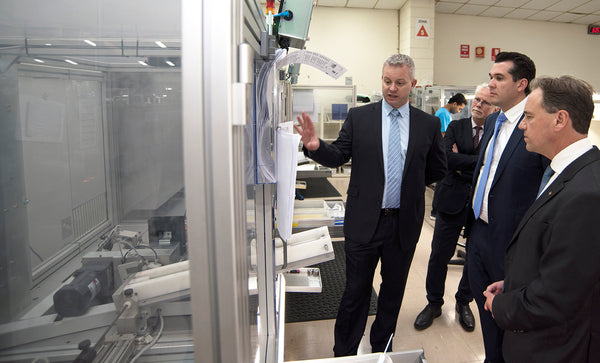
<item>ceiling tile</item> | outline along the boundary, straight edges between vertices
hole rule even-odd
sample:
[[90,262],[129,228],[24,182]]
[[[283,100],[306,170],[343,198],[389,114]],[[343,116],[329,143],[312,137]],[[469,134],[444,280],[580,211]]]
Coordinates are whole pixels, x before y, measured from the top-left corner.
[[469,3],[467,4],[480,5],[492,5],[498,1],[499,0],[471,0],[467,2]]
[[589,25],[590,24],[600,24],[600,15],[596,15],[592,14],[591,15],[587,15],[577,19],[573,21],[574,23],[585,24]]
[[436,5],[435,11],[441,13],[454,13],[458,8],[462,6],[462,4],[452,3],[442,2],[438,2]]
[[600,0],[594,0],[589,2],[571,10],[572,12],[579,13],[591,14],[592,13],[600,12]]
[[501,0],[494,4],[494,6],[505,7],[519,7],[528,2],[530,0]]
[[374,8],[375,4],[378,1],[374,0],[348,0],[346,7],[359,8]]
[[500,18],[504,16],[508,13],[514,10],[514,8],[502,7],[491,7],[486,10],[479,15],[483,15],[482,16],[496,17]]
[[523,5],[522,8],[533,9],[539,10],[543,10],[551,6],[557,2],[557,0],[531,0]]
[[576,8],[588,2],[590,0],[562,0],[557,3],[547,8],[546,10],[553,11],[568,11],[572,9]]
[[317,6],[321,6],[340,7],[345,7],[346,1],[348,0],[318,0],[317,5]]
[[486,5],[475,5],[465,4],[455,12],[456,14],[469,15],[478,15],[490,7]]
[[537,10],[529,9],[516,9],[512,12],[508,13],[505,17],[507,18],[520,19],[524,19],[538,12]]
[[376,3],[375,8],[378,9],[401,9],[404,5],[406,2],[406,0],[380,0]]
[[551,19],[552,22],[572,22],[577,19],[582,17],[583,16],[579,14],[563,13],[562,14],[556,17]]
[[560,12],[546,11],[539,11],[539,12],[533,15],[528,18],[530,20],[542,20],[544,21],[552,19],[561,14]]

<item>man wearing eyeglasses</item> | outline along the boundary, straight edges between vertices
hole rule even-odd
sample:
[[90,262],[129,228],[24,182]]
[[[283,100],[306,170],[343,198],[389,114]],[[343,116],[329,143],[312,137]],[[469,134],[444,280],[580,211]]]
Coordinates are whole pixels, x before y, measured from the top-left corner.
[[[472,117],[453,121],[448,126],[443,142],[448,164],[448,172],[442,181],[437,183],[433,202],[438,212],[435,224],[427,275],[426,286],[428,304],[417,317],[414,323],[415,329],[420,330],[426,329],[433,323],[433,319],[441,315],[448,264],[453,254],[470,206],[471,185],[473,174],[478,158],[479,144],[483,135],[485,121],[488,115],[496,111],[496,107],[490,103],[490,91],[487,84],[482,84],[477,87],[471,106]],[[475,320],[469,304],[473,299],[469,285],[465,264],[462,277],[455,296],[457,316],[462,327],[469,332],[473,331],[475,326]]]

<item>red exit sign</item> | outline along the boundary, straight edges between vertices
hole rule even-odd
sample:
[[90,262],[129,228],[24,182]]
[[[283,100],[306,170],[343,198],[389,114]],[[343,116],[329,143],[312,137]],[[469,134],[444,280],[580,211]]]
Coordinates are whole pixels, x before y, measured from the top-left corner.
[[598,25],[589,25],[588,28],[588,34],[591,34],[600,35],[600,26]]

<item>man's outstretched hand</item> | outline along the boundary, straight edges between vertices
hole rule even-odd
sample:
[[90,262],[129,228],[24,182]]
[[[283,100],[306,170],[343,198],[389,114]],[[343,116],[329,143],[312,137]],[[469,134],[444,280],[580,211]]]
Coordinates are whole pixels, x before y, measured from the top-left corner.
[[303,143],[305,148],[310,151],[314,151],[318,149],[320,145],[320,141],[315,131],[313,122],[309,116],[303,111],[301,115],[297,116],[297,118],[299,125],[294,124],[294,128],[299,134]]

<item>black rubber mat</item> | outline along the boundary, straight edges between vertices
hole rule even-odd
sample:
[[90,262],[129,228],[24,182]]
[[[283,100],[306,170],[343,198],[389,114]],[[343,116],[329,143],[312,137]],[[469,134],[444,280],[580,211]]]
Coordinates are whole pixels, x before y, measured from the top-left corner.
[[298,192],[305,198],[315,198],[336,197],[341,195],[333,185],[325,178],[310,178],[306,179],[297,179],[299,180],[306,181],[307,187],[306,189],[299,189]]
[[[320,268],[322,283],[322,293],[300,293],[290,292],[286,293],[286,306],[285,310],[286,314],[286,323],[320,320],[332,319],[336,318],[339,305],[345,286],[346,281],[345,274],[345,260],[344,241],[332,242],[336,259],[311,266]],[[369,315],[375,315],[377,306],[377,294],[373,289],[371,296],[369,311]]]

